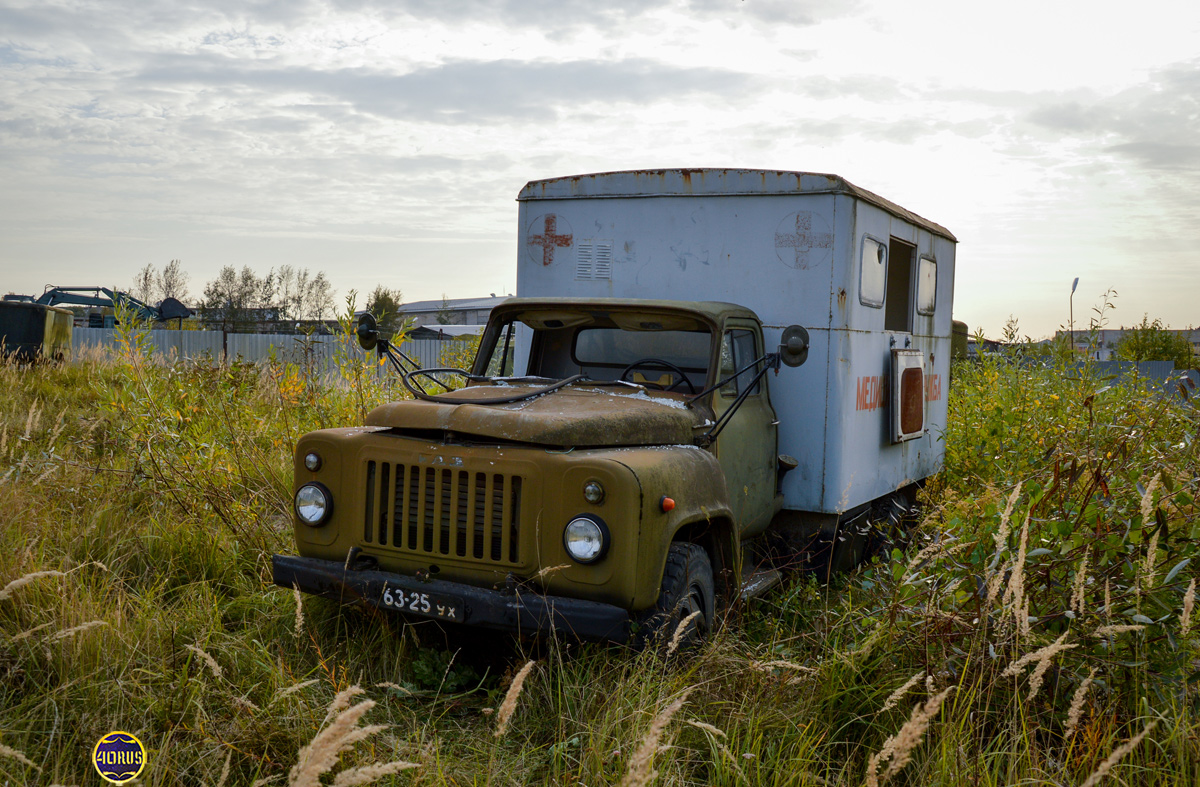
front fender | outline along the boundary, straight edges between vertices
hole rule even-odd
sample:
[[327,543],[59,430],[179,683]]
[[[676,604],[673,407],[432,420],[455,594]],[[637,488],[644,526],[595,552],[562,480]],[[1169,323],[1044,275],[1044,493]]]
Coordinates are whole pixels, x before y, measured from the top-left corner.
[[[668,446],[624,449],[611,458],[629,469],[638,480],[641,488],[641,523],[638,545],[638,573],[635,585],[632,610],[646,609],[657,601],[669,545],[681,529],[697,523],[733,522],[728,498],[725,476],[716,458],[703,448],[687,445]],[[675,509],[664,513],[661,503],[665,496],[675,501]],[[733,546],[721,544],[724,549]]]

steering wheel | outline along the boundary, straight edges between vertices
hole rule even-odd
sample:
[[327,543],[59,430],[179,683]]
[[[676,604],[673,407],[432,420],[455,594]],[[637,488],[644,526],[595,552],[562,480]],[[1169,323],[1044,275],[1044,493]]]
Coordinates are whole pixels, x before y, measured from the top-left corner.
[[665,369],[673,372],[679,377],[664,388],[656,383],[648,382],[643,384],[655,386],[659,390],[670,391],[682,382],[686,384],[690,394],[696,394],[696,388],[686,375],[677,365],[665,360],[653,358],[644,358],[635,361],[624,368],[618,379],[624,381],[631,371],[637,368],[656,368]]

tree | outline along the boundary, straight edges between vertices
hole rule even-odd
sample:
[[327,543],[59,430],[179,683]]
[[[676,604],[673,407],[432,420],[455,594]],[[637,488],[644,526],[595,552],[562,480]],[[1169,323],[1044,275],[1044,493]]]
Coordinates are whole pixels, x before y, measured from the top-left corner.
[[148,304],[156,304],[169,297],[185,302],[188,297],[188,287],[189,275],[183,267],[180,259],[173,259],[157,271],[150,262],[136,274],[133,283],[128,289],[130,295]]
[[444,293],[442,300],[437,316],[437,323],[445,325],[454,324],[454,315],[451,309],[451,304]]
[[177,258],[172,260],[165,265],[157,277],[158,294],[164,299],[170,297],[186,303],[189,296],[188,288],[190,276],[183,266],[181,260]]
[[400,331],[403,323],[403,319],[399,308],[402,303],[402,293],[400,289],[393,290],[386,288],[382,285],[377,285],[368,298],[366,305],[366,310],[376,317],[382,334],[391,336]]
[[1176,368],[1190,368],[1195,364],[1191,343],[1186,336],[1166,329],[1160,319],[1148,321],[1148,315],[1144,315],[1141,325],[1126,329],[1116,348],[1117,357],[1122,360],[1131,361],[1173,361]]
[[263,277],[258,277],[248,266],[244,266],[240,273],[231,266],[224,266],[216,278],[205,284],[204,297],[200,309],[206,323],[219,323],[225,331],[250,330],[260,321],[278,319],[278,310],[273,307],[277,281],[273,270]]
[[283,265],[276,276],[279,305],[282,319],[297,320],[320,320],[333,311],[333,297],[332,288],[324,272],[320,271],[313,276],[307,268],[302,269],[287,265]]

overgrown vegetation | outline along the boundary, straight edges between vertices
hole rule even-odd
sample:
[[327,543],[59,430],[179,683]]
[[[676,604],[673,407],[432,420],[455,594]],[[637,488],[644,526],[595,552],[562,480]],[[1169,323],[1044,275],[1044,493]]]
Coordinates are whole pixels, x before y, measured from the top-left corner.
[[345,610],[271,586],[269,555],[290,550],[289,500],[291,445],[305,430],[360,422],[372,405],[400,393],[369,357],[348,352],[332,388],[301,365],[158,365],[144,356],[133,333],[119,357],[88,357],[66,366],[0,366],[0,783],[94,784],[88,758],[96,739],[115,728],[135,733],[151,750],[142,784],[362,783],[427,784],[834,784],[993,785],[1027,783],[1195,784],[1200,781],[1194,609],[1197,539],[1198,415],[1191,403],[1054,365],[1043,367],[992,357],[954,370],[946,470],[933,482],[909,554],[892,553],[824,587],[800,576],[763,601],[735,609],[713,640],[687,660],[568,642],[535,647],[497,638],[429,650],[415,643],[433,638],[377,611]]

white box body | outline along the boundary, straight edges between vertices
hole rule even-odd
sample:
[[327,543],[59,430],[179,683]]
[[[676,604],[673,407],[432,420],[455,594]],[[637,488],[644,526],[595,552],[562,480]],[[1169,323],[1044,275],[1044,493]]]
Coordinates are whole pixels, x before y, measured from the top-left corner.
[[[763,322],[767,352],[775,349],[785,326],[798,323],[810,331],[811,347],[806,364],[769,375],[769,394],[779,420],[779,452],[796,458],[799,466],[783,478],[784,508],[817,513],[841,513],[937,472],[944,458],[956,240],[949,231],[833,175],[772,171],[711,169],[615,172],[531,182],[520,193],[517,295],[525,297],[604,297],[726,301],[753,309]],[[894,443],[891,350],[914,350],[923,353],[924,429],[918,436]],[[878,308],[878,246],[886,247],[886,270],[896,272]],[[864,243],[869,251],[867,292],[863,290]],[[905,288],[904,265],[910,270]]]

